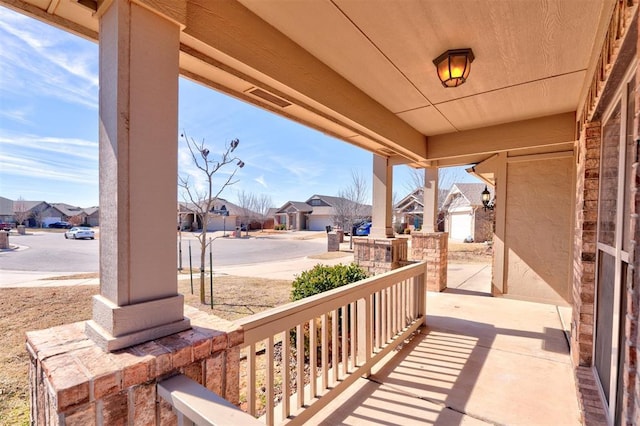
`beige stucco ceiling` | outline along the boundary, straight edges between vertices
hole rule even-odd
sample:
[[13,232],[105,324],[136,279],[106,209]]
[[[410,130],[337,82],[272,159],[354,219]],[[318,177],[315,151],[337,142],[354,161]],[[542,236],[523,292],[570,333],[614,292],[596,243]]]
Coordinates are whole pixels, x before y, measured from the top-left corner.
[[[499,125],[555,115],[564,119],[567,129],[576,118],[566,114],[578,110],[584,98],[615,0],[411,0],[399,1],[377,0],[362,1],[350,0],[230,0],[226,1],[184,0],[185,12],[182,35],[181,69],[187,77],[311,126],[382,155],[394,156],[412,164],[429,164],[429,137],[460,133],[491,126],[493,138]],[[4,4],[94,39],[98,29],[97,20],[85,1],[83,6],[72,0],[0,0]],[[475,57],[468,82],[459,88],[444,88],[437,78],[432,60],[446,49],[472,47]],[[493,154],[491,141],[477,140],[477,151],[457,162]],[[251,94],[257,87],[281,99],[280,106]],[[567,130],[556,142],[564,144],[576,136]],[[139,0],[153,7],[171,1]]]

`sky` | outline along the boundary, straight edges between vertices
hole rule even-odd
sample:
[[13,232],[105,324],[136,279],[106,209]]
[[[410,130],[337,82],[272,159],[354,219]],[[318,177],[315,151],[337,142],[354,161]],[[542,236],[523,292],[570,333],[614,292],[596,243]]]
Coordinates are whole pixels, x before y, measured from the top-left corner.
[[[14,200],[19,199],[61,202],[81,207],[98,206],[98,45],[0,6],[0,196]],[[213,155],[220,155],[228,142],[237,137],[241,141],[235,152],[246,165],[236,173],[237,183],[225,189],[221,197],[236,203],[240,191],[270,196],[274,207],[280,207],[288,201],[305,201],[315,194],[336,195],[350,183],[352,172],[365,177],[371,193],[372,153],[185,79],[179,78],[179,130],[198,141],[203,141]],[[396,166],[394,170],[394,192],[399,200],[410,192],[411,172],[407,166]],[[201,176],[194,171],[185,143],[181,140],[178,153],[179,171],[183,176],[192,175],[192,183],[202,184]],[[448,181],[478,182],[458,168]],[[226,177],[221,174],[217,182]]]

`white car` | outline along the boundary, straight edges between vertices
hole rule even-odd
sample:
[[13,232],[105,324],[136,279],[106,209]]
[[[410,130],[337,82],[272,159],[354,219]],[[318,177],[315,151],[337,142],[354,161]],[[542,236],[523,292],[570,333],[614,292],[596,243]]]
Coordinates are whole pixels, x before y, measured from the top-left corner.
[[73,227],[64,233],[65,239],[70,239],[68,238],[77,239],[83,239],[85,238],[94,239],[95,235],[94,231],[90,228],[86,227]]

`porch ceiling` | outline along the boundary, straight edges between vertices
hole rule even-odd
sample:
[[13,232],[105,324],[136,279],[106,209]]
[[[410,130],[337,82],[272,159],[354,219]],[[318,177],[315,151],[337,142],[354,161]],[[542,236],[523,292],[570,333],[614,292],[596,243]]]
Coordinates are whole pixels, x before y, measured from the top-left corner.
[[[183,75],[377,153],[406,163],[451,165],[481,160],[510,146],[492,143],[495,132],[465,133],[485,127],[501,130],[500,124],[513,123],[501,131],[512,132],[523,122],[523,133],[533,119],[546,117],[559,123],[548,137],[542,127],[537,137],[513,146],[518,149],[537,148],[574,140],[575,115],[585,95],[615,0],[582,1],[574,0],[479,1],[445,0],[391,2],[387,1],[320,0],[306,1],[269,0],[207,1],[138,0],[155,8],[183,3],[186,12],[172,16],[184,26],[181,39],[181,66]],[[3,4],[93,39],[97,38],[97,19],[89,6],[101,2],[49,0],[0,0]],[[468,82],[459,88],[443,88],[438,80],[432,60],[446,49],[472,47],[475,57]],[[566,131],[558,138],[558,125]]]

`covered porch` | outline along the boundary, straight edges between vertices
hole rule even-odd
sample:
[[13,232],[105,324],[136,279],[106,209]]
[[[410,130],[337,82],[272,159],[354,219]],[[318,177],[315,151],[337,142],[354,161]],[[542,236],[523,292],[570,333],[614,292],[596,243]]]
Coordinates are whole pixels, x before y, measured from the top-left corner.
[[[437,360],[436,342],[449,346],[446,358],[459,360],[461,373],[448,383],[461,394],[440,393],[426,375],[401,391],[450,408],[444,415],[466,415],[482,421],[473,392],[457,383],[471,382],[484,390],[483,375],[464,375],[476,361],[490,372],[494,364],[489,345],[506,357],[512,345],[562,371],[556,325],[541,320],[533,330],[464,315],[456,303],[448,307],[448,320],[427,317],[426,289],[440,291],[446,287],[446,238],[436,232],[438,167],[473,164],[471,171],[496,188],[492,295],[571,306],[570,343],[573,367],[596,379],[589,392],[606,409],[599,419],[609,423],[636,423],[640,417],[640,382],[637,378],[638,316],[638,187],[637,16],[636,0],[485,2],[378,2],[374,5],[340,0],[272,3],[264,1],[136,0],[74,1],[0,0],[5,5],[100,43],[100,146],[101,274],[100,294],[94,297],[92,321],[30,334],[34,416],[42,424],[137,422],[138,407],[155,424],[195,416],[179,387],[214,392],[234,404],[240,404],[238,369],[241,349],[248,348],[248,413],[256,414],[256,399],[264,399],[268,425],[282,418],[303,423],[329,402],[329,390],[345,390],[372,372],[375,364],[405,344],[401,357],[409,361],[425,351]],[[411,246],[417,262],[334,293],[275,310],[236,324],[221,324],[185,309],[175,281],[175,219],[177,154],[177,81],[179,74],[368,150],[373,154],[373,223],[366,256],[376,273],[385,269],[380,260],[393,259],[396,268],[406,262],[406,246],[396,245],[392,225],[393,167],[402,164],[425,169],[424,207],[423,244]],[[310,363],[322,366],[318,379],[309,380],[308,399],[301,389],[275,409],[274,370],[267,370],[264,385],[256,386],[252,357],[263,340],[268,363],[278,342],[284,353],[305,351],[304,330],[318,336],[320,351],[309,350]],[[461,87],[442,87],[432,63],[443,51],[473,48],[472,72]],[[391,385],[408,365],[402,363],[375,376]],[[133,226],[143,220],[143,206],[157,211],[147,229]],[[476,299],[501,311],[509,312],[508,300]],[[355,398],[345,405],[352,414],[370,403]],[[170,382],[173,376],[190,378],[197,386]],[[304,363],[297,356],[295,371],[303,381]],[[574,400],[562,408],[573,420]],[[389,414],[401,417],[408,401]],[[296,329],[295,344],[287,337]]]

